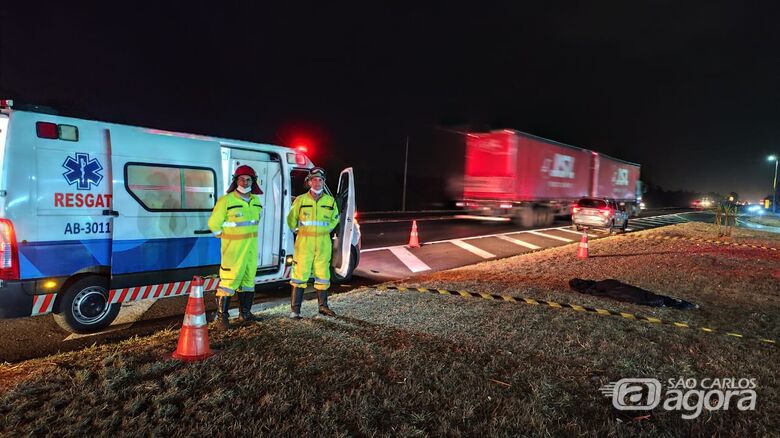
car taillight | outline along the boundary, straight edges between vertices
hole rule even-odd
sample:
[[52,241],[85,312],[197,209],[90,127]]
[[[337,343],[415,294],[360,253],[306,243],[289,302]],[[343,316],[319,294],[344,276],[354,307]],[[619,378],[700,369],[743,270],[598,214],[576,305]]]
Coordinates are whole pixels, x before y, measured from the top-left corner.
[[581,209],[581,207],[575,205],[575,206],[572,207],[572,212],[573,214],[578,213]]
[[7,280],[19,280],[19,272],[18,249],[14,230],[12,222],[7,219],[0,219],[0,279]]
[[608,208],[604,209],[600,209],[598,210],[600,214],[606,217],[607,217],[612,213],[612,209]]

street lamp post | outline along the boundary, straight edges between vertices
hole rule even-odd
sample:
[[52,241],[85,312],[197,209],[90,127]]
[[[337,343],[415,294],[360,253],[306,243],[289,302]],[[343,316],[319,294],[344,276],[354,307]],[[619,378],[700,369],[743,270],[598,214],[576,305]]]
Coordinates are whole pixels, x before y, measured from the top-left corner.
[[773,182],[773,204],[772,202],[773,213],[777,213],[777,186],[778,164],[778,156],[775,155],[771,155],[768,157],[768,161],[775,161],[775,170]]
[[405,156],[404,165],[403,190],[402,199],[402,211],[406,212],[406,188],[407,184],[408,154],[409,142],[409,138],[407,135],[406,140]]

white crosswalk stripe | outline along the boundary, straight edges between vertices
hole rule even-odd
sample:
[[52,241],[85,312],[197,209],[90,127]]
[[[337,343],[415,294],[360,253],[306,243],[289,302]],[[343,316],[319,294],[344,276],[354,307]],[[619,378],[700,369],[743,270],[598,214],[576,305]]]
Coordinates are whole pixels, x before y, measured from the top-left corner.
[[495,237],[512,243],[521,246],[534,250],[535,249],[539,249],[540,247],[536,245],[517,239],[507,236],[504,235],[500,235]]
[[432,269],[430,267],[404,247],[399,246],[387,248],[411,271],[414,272],[419,272],[428,270]]
[[542,233],[535,231],[526,231],[526,233],[537,235],[543,237],[557,240],[565,242],[573,242],[574,240],[558,236]]
[[[567,232],[581,236],[583,232],[581,231],[575,231],[569,228],[563,227],[561,227],[557,229],[561,231]],[[599,237],[599,235],[591,233],[587,233],[589,237]]]
[[461,240],[454,240],[450,241],[457,246],[474,254],[486,259],[495,257],[495,255],[474,246]]

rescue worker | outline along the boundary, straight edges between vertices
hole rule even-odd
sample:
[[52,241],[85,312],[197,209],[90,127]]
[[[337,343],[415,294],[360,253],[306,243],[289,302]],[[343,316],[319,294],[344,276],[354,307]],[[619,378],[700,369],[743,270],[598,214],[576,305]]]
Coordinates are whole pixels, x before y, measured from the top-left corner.
[[305,180],[311,190],[296,198],[287,217],[287,224],[295,234],[293,267],[291,277],[292,292],[291,297],[291,318],[299,318],[305,289],[310,276],[314,276],[314,287],[317,293],[320,314],[328,316],[336,316],[335,312],[328,307],[328,292],[330,285],[330,270],[332,251],[331,233],[339,223],[339,212],[334,198],[324,192],[326,174],[322,168],[316,167],[311,169]]
[[261,217],[262,207],[260,200],[256,195],[263,193],[258,184],[256,172],[249,165],[241,165],[235,170],[232,181],[226,195],[221,197],[217,202],[208,221],[208,226],[215,236],[221,239],[221,262],[219,272],[220,280],[216,294],[217,300],[217,313],[216,324],[218,329],[230,329],[228,312],[230,299],[234,294],[238,295],[240,319],[251,322],[259,320],[250,311],[254,299],[255,283],[258,255],[258,226]]

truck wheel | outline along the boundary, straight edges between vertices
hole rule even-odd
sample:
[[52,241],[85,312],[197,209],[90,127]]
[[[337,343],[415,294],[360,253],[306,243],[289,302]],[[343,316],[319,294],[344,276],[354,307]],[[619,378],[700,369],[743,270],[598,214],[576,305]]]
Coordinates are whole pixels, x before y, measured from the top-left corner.
[[67,288],[60,298],[58,309],[54,316],[55,321],[64,329],[73,333],[92,333],[100,330],[111,324],[117,316],[120,310],[121,304],[117,303],[112,305],[108,305],[109,289],[109,283],[107,278],[101,276],[91,275],[77,280]]
[[554,223],[555,215],[554,217],[554,212],[549,208],[545,208],[544,211],[544,225],[546,226],[550,226]]
[[528,207],[521,207],[517,212],[515,216],[515,223],[525,228],[532,228],[535,224],[535,209]]
[[351,280],[353,273],[357,266],[359,262],[359,253],[353,245],[351,248],[350,257],[349,267],[347,272],[345,276],[339,276],[331,266],[331,277],[334,283],[338,283],[338,284],[347,282]]

